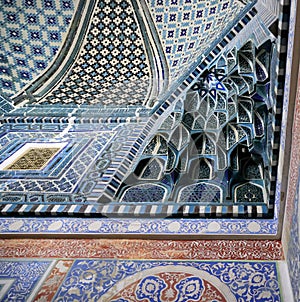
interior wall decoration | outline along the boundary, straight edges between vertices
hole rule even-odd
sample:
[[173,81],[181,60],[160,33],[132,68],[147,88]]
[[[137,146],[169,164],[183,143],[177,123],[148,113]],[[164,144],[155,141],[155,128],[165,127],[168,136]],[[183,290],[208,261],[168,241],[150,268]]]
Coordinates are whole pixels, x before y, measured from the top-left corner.
[[[274,301],[280,301],[280,290],[278,282],[276,279],[278,273],[274,262],[251,263],[227,262],[209,262],[205,263],[189,262],[171,262],[163,261],[159,263],[155,261],[141,263],[137,261],[130,261],[130,265],[123,260],[115,261],[107,261],[88,260],[86,261],[79,261],[71,268],[64,281],[61,287],[56,294],[55,298],[66,297],[74,298],[75,295],[86,298],[93,292],[94,283],[99,283],[97,295],[92,294],[93,298],[101,298],[113,301],[131,301],[133,296],[135,300],[156,301],[166,301],[171,298],[175,301],[186,300],[196,300],[237,301],[240,299],[257,300],[262,299],[266,296],[271,296]],[[88,268],[91,275],[80,277],[83,271]],[[74,294],[69,289],[69,287],[83,289]],[[106,277],[112,269],[117,273],[114,277]],[[106,287],[106,284],[111,284],[110,288]],[[81,282],[86,284],[86,286],[81,286]],[[251,280],[248,285],[246,281]],[[233,278],[236,282],[231,282]],[[243,277],[240,276],[243,271]]]
[[230,234],[277,235],[281,187],[280,154],[284,151],[287,99],[284,93],[284,84],[291,50],[287,47],[289,39],[293,39],[293,20],[290,16],[290,4],[276,1],[226,0],[201,1],[191,0],[112,0],[24,1],[2,0],[0,11],[1,29],[0,64],[1,79],[0,120],[0,206],[2,233],[23,232],[34,227],[45,232],[81,233],[186,234]]
[[10,97],[17,93],[34,79],[49,66],[49,64],[57,53],[67,37],[70,27],[70,23],[76,7],[76,1],[71,0],[63,1],[43,1],[27,0],[23,1],[9,0],[5,1],[1,1],[0,19],[2,29],[1,34],[0,64],[1,68],[1,95],[5,95]]
[[295,299],[296,300],[300,298],[300,291],[298,286],[299,282],[300,260],[299,254],[300,248],[300,238],[299,234],[300,226],[300,206],[299,202],[300,184],[300,177],[298,180],[297,189],[294,202],[294,213],[293,213],[291,229],[290,234],[290,243],[289,241],[287,260],[290,276],[292,286]]
[[135,300],[154,301],[194,301],[237,301],[241,300],[256,301],[262,301],[269,298],[276,302],[285,299],[286,281],[279,276],[282,272],[279,261],[212,261],[189,261],[171,260],[105,259],[93,258],[69,259],[51,259],[1,259],[0,264],[1,269],[0,278],[1,289],[0,296],[3,301],[20,300],[30,300],[34,301],[45,300],[51,301],[70,300],[81,300],[93,299],[111,301],[131,301]]

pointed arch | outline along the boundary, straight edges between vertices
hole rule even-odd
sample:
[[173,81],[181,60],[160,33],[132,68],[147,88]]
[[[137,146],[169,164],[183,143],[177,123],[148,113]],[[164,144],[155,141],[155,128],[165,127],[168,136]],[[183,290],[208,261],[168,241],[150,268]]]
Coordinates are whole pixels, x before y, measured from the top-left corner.
[[237,186],[234,191],[234,201],[240,203],[265,203],[266,201],[265,193],[263,188],[259,185],[250,182]]
[[190,139],[190,134],[188,130],[181,124],[179,126],[175,128],[171,135],[170,141],[173,145],[178,151],[180,150],[189,143]]
[[208,179],[212,179],[214,173],[213,162],[211,159],[205,158],[197,158],[199,159],[195,159],[191,162],[191,166],[193,170],[192,175],[193,179],[197,179],[201,180]]
[[158,134],[154,136],[145,148],[143,152],[143,154],[150,155],[166,155],[167,153],[167,145],[168,147],[167,140],[160,134]]
[[243,123],[252,123],[253,107],[253,103],[251,99],[243,98],[238,100],[238,122]]
[[216,155],[216,144],[214,139],[210,136],[205,133],[202,133],[198,134],[195,140],[195,146],[193,149],[193,154],[208,155]]
[[140,184],[126,188],[120,199],[120,202],[138,203],[151,202],[151,203],[156,202],[162,202],[166,200],[168,192],[166,188],[164,186],[156,184],[144,183],[145,184]]
[[153,180],[157,180],[161,179],[162,176],[165,169],[164,167],[166,162],[162,159],[158,157],[153,157],[155,158],[146,158],[141,160],[137,166],[134,172],[134,173],[138,178],[142,179]]
[[175,128],[181,122],[182,118],[182,113],[180,112],[173,112],[165,118],[160,127],[160,130],[170,130]]
[[181,203],[187,203],[191,202],[200,203],[219,203],[222,201],[223,197],[223,193],[222,189],[218,186],[214,184],[202,183],[198,183],[186,186],[181,189],[178,195],[177,201]]
[[259,179],[263,179],[263,171],[261,163],[259,163],[255,162],[251,157],[245,164],[244,166],[243,173],[245,179],[250,180]]
[[209,130],[216,130],[219,126],[218,120],[216,116],[214,115],[216,114],[212,114],[208,119],[206,123],[206,129]]
[[187,92],[184,104],[184,110],[188,112],[194,112],[198,110],[200,105],[200,99],[198,91],[195,91],[191,90]]

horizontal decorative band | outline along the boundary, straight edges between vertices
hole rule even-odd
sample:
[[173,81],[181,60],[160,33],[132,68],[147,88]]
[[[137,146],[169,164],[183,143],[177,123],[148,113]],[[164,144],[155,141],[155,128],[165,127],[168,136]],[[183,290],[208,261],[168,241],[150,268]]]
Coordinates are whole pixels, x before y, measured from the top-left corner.
[[200,218],[198,217],[213,218],[222,217],[233,218],[237,217],[242,218],[270,218],[270,212],[266,204],[258,205],[204,205],[192,204],[188,205],[176,204],[150,203],[141,204],[117,203],[119,204],[113,203],[104,205],[60,204],[18,204],[8,203],[6,204],[0,204],[0,212],[2,216],[17,216],[21,215],[32,216],[81,216],[118,217],[135,218],[139,217],[166,218],[176,218],[180,217],[187,218]]
[[15,240],[0,240],[0,258],[39,258],[43,257],[52,258],[102,258],[135,259],[178,259],[207,260],[211,259],[228,260],[282,260],[284,257],[281,242],[276,240],[262,240],[258,241],[252,240],[191,240],[186,241],[174,240],[139,240],[83,239],[42,239],[38,240],[30,239],[19,239]]

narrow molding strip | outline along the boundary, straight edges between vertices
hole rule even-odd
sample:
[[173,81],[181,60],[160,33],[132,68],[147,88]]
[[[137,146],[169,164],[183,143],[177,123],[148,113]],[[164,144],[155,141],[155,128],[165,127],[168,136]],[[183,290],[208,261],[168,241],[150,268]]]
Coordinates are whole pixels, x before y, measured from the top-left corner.
[[283,260],[284,258],[281,241],[275,240],[190,240],[184,241],[174,240],[147,240],[93,239],[4,239],[0,241],[0,258],[65,258],[69,259],[82,258],[96,258],[107,259],[111,258],[126,259],[170,259],[193,260],[210,260],[214,259],[225,260]]

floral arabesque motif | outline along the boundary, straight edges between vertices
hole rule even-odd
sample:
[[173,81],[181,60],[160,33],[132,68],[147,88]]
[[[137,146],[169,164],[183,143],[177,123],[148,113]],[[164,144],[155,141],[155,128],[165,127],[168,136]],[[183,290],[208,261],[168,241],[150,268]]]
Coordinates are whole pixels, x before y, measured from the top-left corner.
[[[119,282],[123,282],[122,287],[126,284],[128,285],[134,282],[134,278],[140,282],[139,292],[141,296],[145,297],[146,293],[152,297],[158,297],[155,288],[158,292],[166,288],[163,283],[167,281],[168,274],[162,275],[156,275],[164,271],[168,273],[181,271],[191,275],[184,278],[178,279],[177,289],[183,290],[181,298],[177,301],[182,301],[189,296],[189,298],[198,297],[204,288],[204,284],[199,281],[204,279],[210,284],[218,287],[221,283],[227,288],[227,292],[222,295],[233,295],[238,302],[245,301],[249,302],[260,301],[280,301],[280,297],[276,262],[211,262],[191,261],[187,262],[181,261],[147,261],[105,260],[76,260],[56,295],[55,299],[58,300],[62,297],[66,299],[81,297],[81,299],[93,299],[97,300],[101,297],[111,297],[113,293],[116,294],[115,287]],[[89,271],[88,276],[83,274],[85,271]],[[132,289],[127,288],[128,292],[132,292]],[[114,290],[111,294],[110,289]]]

